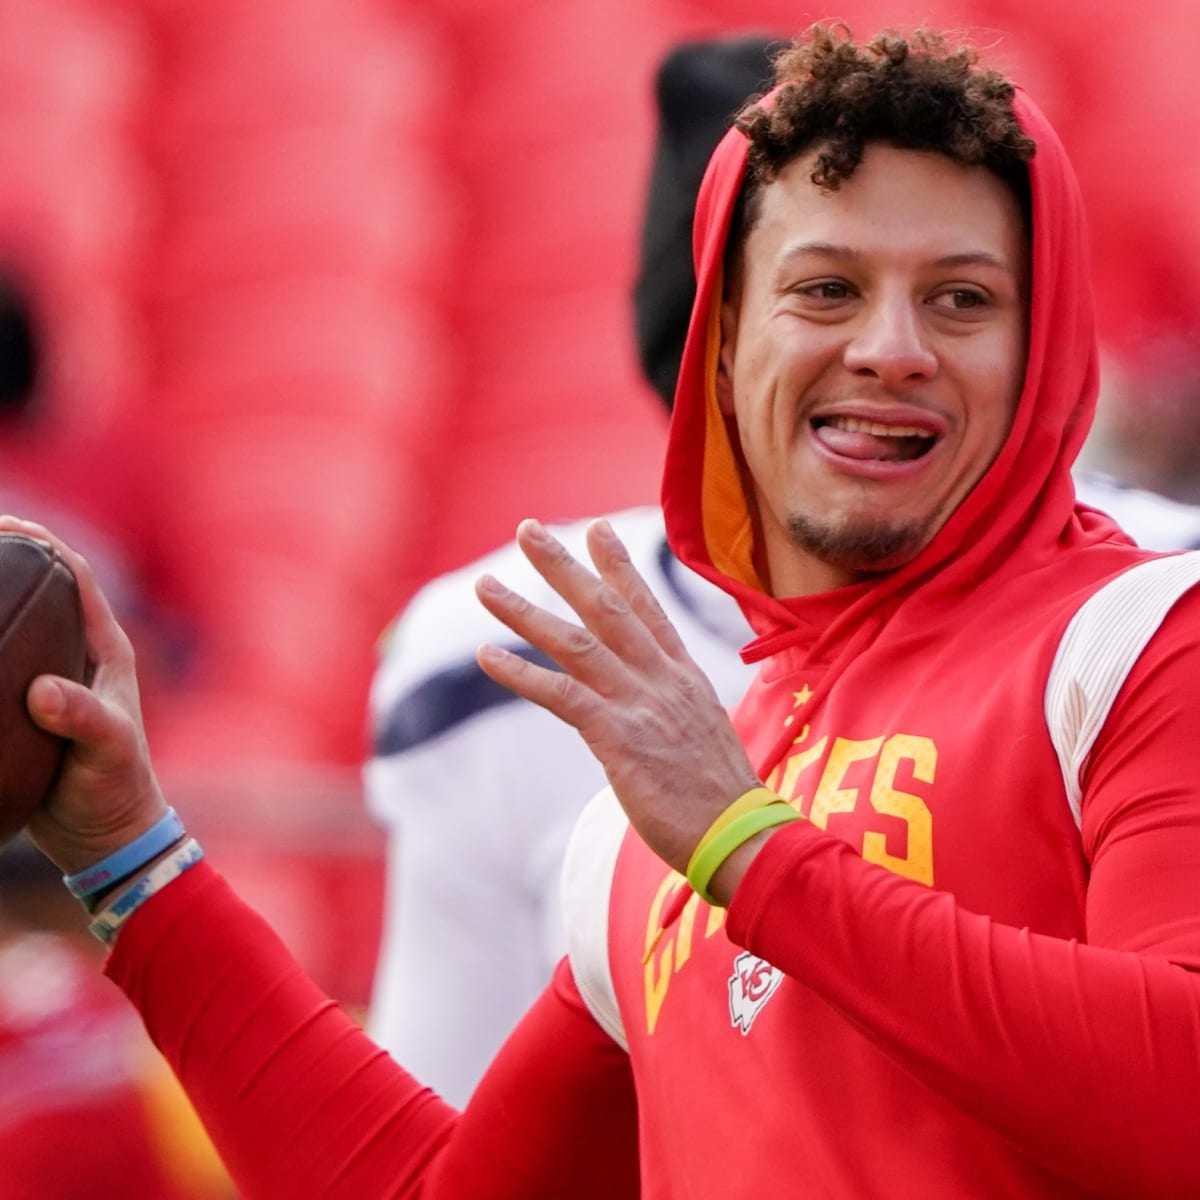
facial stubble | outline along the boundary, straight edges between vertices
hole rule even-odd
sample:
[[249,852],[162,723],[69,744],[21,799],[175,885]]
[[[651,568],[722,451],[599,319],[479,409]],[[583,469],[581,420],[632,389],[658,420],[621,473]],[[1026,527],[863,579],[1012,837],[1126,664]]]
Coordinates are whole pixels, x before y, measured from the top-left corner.
[[790,536],[796,546],[824,562],[849,570],[864,572],[876,572],[891,569],[912,558],[924,546],[928,532],[925,521],[890,523],[881,521],[856,524],[846,522],[836,523],[794,513],[788,518],[787,527]]

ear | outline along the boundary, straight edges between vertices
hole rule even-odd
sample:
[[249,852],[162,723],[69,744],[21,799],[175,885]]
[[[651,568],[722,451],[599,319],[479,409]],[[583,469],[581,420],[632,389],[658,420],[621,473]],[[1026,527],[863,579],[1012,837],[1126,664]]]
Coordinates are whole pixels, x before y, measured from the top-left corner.
[[721,345],[718,358],[715,385],[719,409],[725,416],[735,416],[735,408],[733,386],[733,367],[736,347],[737,305],[732,300],[724,300],[721,305],[720,322]]

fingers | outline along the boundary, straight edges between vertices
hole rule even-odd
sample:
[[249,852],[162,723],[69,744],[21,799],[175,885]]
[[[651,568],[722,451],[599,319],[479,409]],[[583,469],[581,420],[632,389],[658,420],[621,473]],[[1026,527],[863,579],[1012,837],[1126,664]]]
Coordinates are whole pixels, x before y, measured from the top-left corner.
[[548,710],[554,715],[582,732],[597,716],[602,702],[595,692],[566,673],[542,667],[504,649],[491,645],[482,645],[477,652],[478,666],[491,678],[520,696]]
[[36,725],[70,740],[70,749],[52,793],[28,823],[29,834],[46,855],[68,874],[100,861],[147,829],[165,809],[165,802],[149,762],[142,736],[133,716],[117,702],[86,687],[55,676],[39,676],[27,691],[27,707]]
[[27,694],[27,705],[34,721],[47,731],[69,739],[90,742],[103,734],[108,723],[105,716],[103,703],[89,689],[57,676],[44,675],[36,678],[31,684]]
[[628,678],[625,666],[592,632],[533,605],[488,574],[476,582],[476,594],[485,608],[522,638],[543,651],[570,674],[548,669],[490,645],[476,654],[480,667],[492,678],[577,726],[590,712],[597,696],[611,697],[621,693]]
[[[477,582],[477,596],[488,611],[522,638],[541,649],[588,690],[603,698],[629,697],[639,686],[637,677],[657,679],[682,674],[702,678],[670,622],[607,521],[596,521],[588,530],[588,547],[600,578],[582,564],[537,521],[528,520],[518,527],[517,542],[531,564],[575,611],[585,628],[538,608],[488,575]],[[579,726],[577,716],[564,716],[564,708],[574,712],[586,704],[566,687],[556,672],[544,672],[520,659],[507,663],[498,655],[489,654],[479,660],[481,668],[493,678]]]
[[[599,578],[577,560],[538,521],[526,520],[518,527],[517,543],[534,567],[571,607],[590,631],[622,659],[637,669],[654,670],[661,665],[661,648],[627,598],[606,579]],[[549,647],[537,642],[545,650],[553,655]],[[612,539],[623,553],[614,533]]]
[[675,660],[684,660],[690,657],[673,625],[650,588],[632,562],[626,549],[607,520],[598,520],[590,524],[587,533],[588,549],[594,563],[602,578],[618,592],[650,632],[663,651]]
[[76,754],[94,767],[103,768],[117,765],[130,756],[130,743],[137,737],[124,715],[107,704],[101,696],[83,685],[56,676],[39,676],[31,684],[27,694],[27,707],[34,722],[47,731],[74,742]]

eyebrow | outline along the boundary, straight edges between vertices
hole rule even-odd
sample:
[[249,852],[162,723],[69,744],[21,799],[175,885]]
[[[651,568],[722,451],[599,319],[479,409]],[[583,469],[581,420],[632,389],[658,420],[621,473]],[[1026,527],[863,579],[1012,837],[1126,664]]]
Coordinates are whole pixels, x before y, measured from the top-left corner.
[[[982,266],[1000,270],[1019,280],[1020,274],[1016,269],[1002,259],[987,251],[972,251],[946,255],[934,261],[931,265],[942,269],[966,266]],[[854,261],[862,257],[860,252],[853,247],[820,241],[813,241],[793,244],[786,249],[780,257],[780,262],[785,263],[791,259],[808,255]]]
[[945,256],[935,261],[933,265],[944,268],[975,265],[995,268],[1015,277],[1019,274],[1011,265],[989,252],[983,251],[976,251]]

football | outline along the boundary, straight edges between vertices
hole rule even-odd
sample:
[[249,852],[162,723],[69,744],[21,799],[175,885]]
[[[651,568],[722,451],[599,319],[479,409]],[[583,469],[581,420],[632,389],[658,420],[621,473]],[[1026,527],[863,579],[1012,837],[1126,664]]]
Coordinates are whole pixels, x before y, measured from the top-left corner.
[[24,827],[52,786],[67,748],[67,742],[38,728],[27,713],[26,696],[30,683],[40,674],[54,674],[82,682],[86,668],[86,646],[79,592],[74,576],[61,555],[44,543],[19,534],[0,533],[0,844]]

